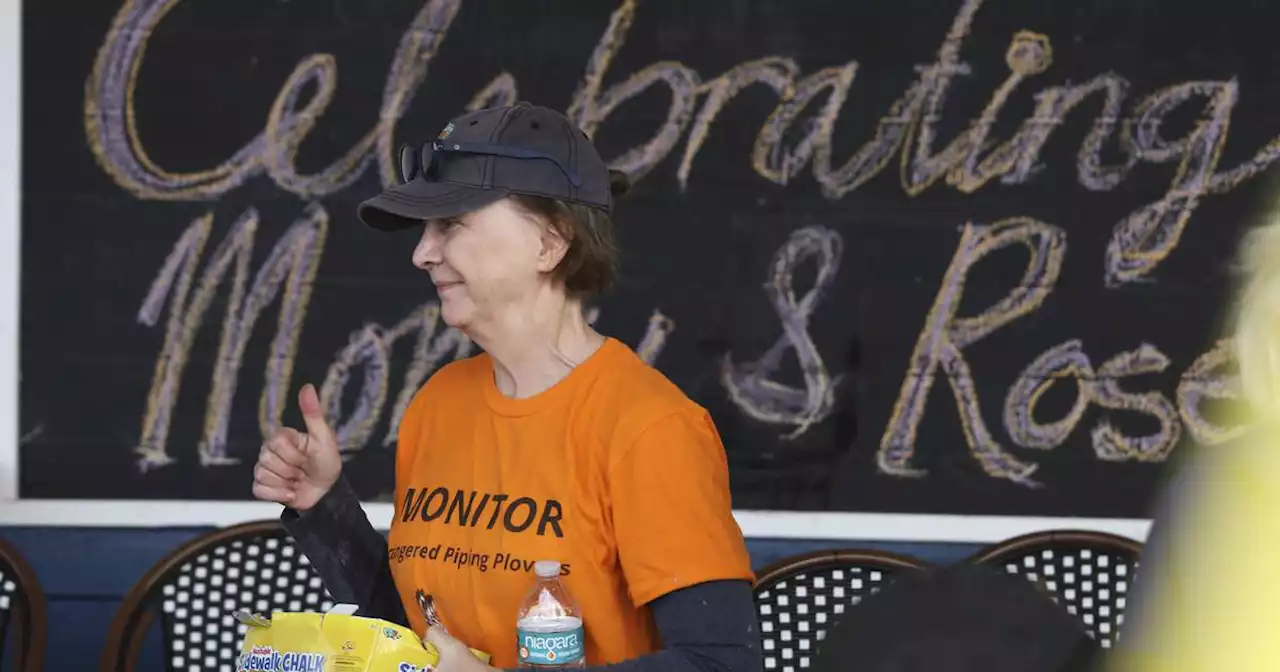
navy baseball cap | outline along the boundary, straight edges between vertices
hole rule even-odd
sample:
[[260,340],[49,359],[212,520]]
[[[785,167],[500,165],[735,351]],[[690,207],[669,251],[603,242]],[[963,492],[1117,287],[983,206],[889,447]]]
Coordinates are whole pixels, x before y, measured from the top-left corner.
[[507,107],[489,108],[467,113],[450,121],[435,139],[417,146],[402,146],[398,159],[401,183],[358,205],[358,216],[368,227],[389,232],[418,224],[423,221],[458,216],[483,207],[510,194],[540,196],[612,211],[615,189],[621,173],[609,170],[584,132],[558,111],[523,102]]

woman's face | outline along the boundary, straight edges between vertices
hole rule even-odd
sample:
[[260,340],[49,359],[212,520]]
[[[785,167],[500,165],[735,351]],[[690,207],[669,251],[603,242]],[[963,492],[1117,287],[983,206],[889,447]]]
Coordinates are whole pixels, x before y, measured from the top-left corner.
[[528,304],[549,281],[549,275],[564,253],[564,245],[551,229],[521,211],[507,198],[456,218],[428,221],[412,257],[414,265],[428,272],[437,289],[441,304],[441,314],[446,324],[459,329],[497,318],[517,307]]

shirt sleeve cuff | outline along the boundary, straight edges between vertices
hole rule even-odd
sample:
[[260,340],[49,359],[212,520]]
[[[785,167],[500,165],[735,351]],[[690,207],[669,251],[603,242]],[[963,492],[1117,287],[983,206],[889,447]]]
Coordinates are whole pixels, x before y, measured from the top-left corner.
[[319,500],[315,506],[305,511],[299,511],[287,506],[281,513],[281,522],[289,533],[295,537],[328,537],[331,533],[346,527],[357,517],[364,518],[364,513],[357,495],[344,475],[340,475],[328,492]]

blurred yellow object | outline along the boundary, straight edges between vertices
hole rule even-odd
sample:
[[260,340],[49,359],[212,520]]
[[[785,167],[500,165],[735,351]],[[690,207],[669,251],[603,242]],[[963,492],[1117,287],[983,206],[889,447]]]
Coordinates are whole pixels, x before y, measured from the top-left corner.
[[[237,672],[427,672],[434,669],[439,659],[438,652],[409,629],[383,620],[354,616],[354,605],[338,605],[325,614],[277,612],[268,617],[241,613],[236,616],[248,629],[236,667]],[[472,649],[476,656],[487,665],[490,655]]]
[[1280,417],[1280,213],[1277,213],[1277,221],[1252,231],[1246,236],[1242,249],[1242,264],[1248,276],[1239,301],[1235,339],[1244,397],[1252,411],[1263,417]]
[[1189,461],[1156,521],[1136,581],[1138,592],[1135,610],[1125,624],[1120,646],[1106,666],[1108,672],[1245,672],[1280,669],[1280,217],[1273,213],[1271,222],[1246,236],[1241,257],[1247,275],[1237,306],[1235,346],[1249,428],[1239,439],[1207,449]]
[[1257,431],[1239,443],[1225,446],[1197,468],[1178,495],[1161,546],[1150,549],[1161,554],[1144,563],[1136,579],[1142,596],[1140,612],[1127,622],[1112,670],[1160,670],[1194,672],[1246,672],[1256,670],[1280,670],[1280,550],[1280,432],[1271,427],[1265,432]]

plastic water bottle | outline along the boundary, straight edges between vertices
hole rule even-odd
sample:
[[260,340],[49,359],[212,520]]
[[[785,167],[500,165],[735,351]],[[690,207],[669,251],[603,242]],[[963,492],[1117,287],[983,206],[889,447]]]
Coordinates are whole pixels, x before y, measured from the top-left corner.
[[561,563],[554,560],[543,560],[535,563],[536,583],[521,603],[517,619],[517,650],[520,668],[555,669],[582,668],[586,666],[584,628],[579,608],[560,579]]

